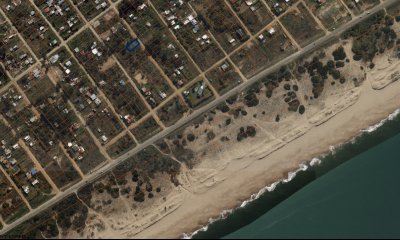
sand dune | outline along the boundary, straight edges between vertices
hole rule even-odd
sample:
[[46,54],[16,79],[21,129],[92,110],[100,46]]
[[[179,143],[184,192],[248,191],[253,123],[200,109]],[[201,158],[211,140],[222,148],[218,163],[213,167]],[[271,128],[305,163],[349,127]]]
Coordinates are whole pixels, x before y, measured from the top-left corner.
[[[242,155],[235,160],[225,164],[219,171],[209,171],[205,169],[196,168],[191,172],[192,178],[192,188],[202,189],[202,191],[187,195],[181,206],[175,211],[135,236],[135,238],[162,237],[171,238],[180,237],[184,233],[188,233],[206,224],[209,218],[218,216],[223,210],[236,207],[253,193],[277,180],[285,178],[288,172],[297,168],[299,164],[308,161],[317,156],[329,151],[330,146],[339,144],[359,134],[360,130],[372,125],[385,117],[400,107],[400,84],[398,80],[398,62],[384,69],[369,71],[364,82],[360,87],[349,90],[341,97],[330,103],[325,109],[309,118],[311,125],[303,124],[277,139],[272,139],[267,143],[258,144],[252,141],[253,148],[241,147]],[[240,152],[237,145],[234,152]]]

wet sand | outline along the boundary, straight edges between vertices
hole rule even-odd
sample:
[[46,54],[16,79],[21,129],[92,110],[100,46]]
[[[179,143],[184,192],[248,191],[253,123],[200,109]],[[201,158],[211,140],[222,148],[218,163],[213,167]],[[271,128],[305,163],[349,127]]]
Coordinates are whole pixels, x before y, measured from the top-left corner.
[[[329,146],[340,144],[358,135],[360,131],[380,121],[400,107],[400,82],[397,81],[380,90],[372,89],[370,76],[375,74],[368,74],[367,79],[360,88],[362,93],[356,102],[320,125],[312,127],[309,131],[288,143],[262,159],[243,159],[233,162],[221,171],[226,172],[225,177],[217,184],[211,186],[205,191],[198,193],[186,193],[186,197],[182,205],[170,214],[135,236],[135,238],[173,238],[182,237],[182,233],[190,233],[208,223],[209,218],[218,216],[223,210],[237,207],[245,200],[262,188],[276,181],[287,177],[288,172],[298,168],[299,164],[308,161],[329,151]],[[390,71],[384,71],[386,77],[394,73]]]

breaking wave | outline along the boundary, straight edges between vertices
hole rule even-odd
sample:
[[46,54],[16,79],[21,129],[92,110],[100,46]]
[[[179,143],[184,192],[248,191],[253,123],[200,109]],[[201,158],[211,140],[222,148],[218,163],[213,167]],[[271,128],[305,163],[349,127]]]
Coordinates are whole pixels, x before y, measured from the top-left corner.
[[386,118],[382,120],[378,123],[369,127],[366,129],[361,130],[362,132],[366,132],[370,133],[377,130],[380,127],[384,125],[387,121],[391,121],[392,120],[397,116],[400,114],[400,109],[397,109],[396,111],[391,114]]
[[[232,213],[237,209],[243,208],[249,204],[250,203],[259,198],[265,193],[274,191],[277,186],[278,185],[283,182],[283,183],[287,183],[293,180],[299,172],[304,171],[305,171],[310,167],[305,164],[300,164],[298,169],[294,171],[289,172],[287,178],[282,180],[277,181],[263,188],[258,192],[254,194],[252,194],[248,200],[243,201],[241,205],[239,207],[222,211],[220,215],[218,217],[214,218],[210,218],[207,225],[202,227],[199,229],[189,234],[185,233],[184,233],[182,238],[185,239],[190,239],[195,235],[200,232],[202,232],[207,231],[209,226],[216,221],[225,219]],[[311,163],[314,159],[309,163],[311,167]]]
[[[309,167],[313,167],[321,164],[322,160],[318,158],[314,158],[309,162],[309,166],[303,163],[298,166],[300,167],[296,170],[288,173],[288,178],[277,181],[263,188],[259,192],[252,194],[248,200],[243,201],[239,207],[222,211],[218,217],[209,219],[208,224],[195,231],[191,233],[184,233],[182,239],[191,239],[195,235],[201,232],[207,231],[210,225],[216,221],[225,219],[232,213],[237,209],[243,208],[247,206],[248,204],[261,197],[264,193],[269,192],[273,192],[280,183],[287,183],[293,180],[300,171],[306,171]],[[400,115],[400,109],[398,109],[392,113],[386,118],[382,120],[378,123],[360,131],[363,132],[370,133],[375,131],[382,126],[388,121],[394,120],[398,116]],[[346,144],[346,142],[335,146],[330,146],[329,149],[333,154],[338,146]],[[355,143],[357,135],[348,142]],[[320,157],[324,157],[323,155]]]

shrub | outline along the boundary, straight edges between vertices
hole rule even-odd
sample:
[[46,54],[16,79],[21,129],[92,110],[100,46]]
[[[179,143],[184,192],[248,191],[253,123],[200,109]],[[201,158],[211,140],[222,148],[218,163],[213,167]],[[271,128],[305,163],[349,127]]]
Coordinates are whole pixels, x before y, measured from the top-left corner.
[[333,51],[332,55],[333,55],[335,61],[344,60],[346,58],[346,54],[343,47],[342,46],[340,47],[334,51]]
[[187,140],[191,142],[193,142],[195,140],[195,136],[191,133],[190,132],[187,136]]
[[304,114],[305,110],[305,109],[304,105],[300,105],[299,109],[299,113],[302,114]]

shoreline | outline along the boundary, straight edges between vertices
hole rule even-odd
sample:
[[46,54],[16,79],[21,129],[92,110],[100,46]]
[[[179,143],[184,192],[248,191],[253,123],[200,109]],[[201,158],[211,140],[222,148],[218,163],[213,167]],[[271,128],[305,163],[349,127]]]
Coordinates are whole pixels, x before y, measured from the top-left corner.
[[[374,90],[368,79],[361,87],[361,96],[355,103],[338,113],[322,124],[312,127],[309,131],[280,148],[275,150],[263,159],[254,161],[243,170],[241,176],[231,176],[203,193],[193,194],[185,199],[183,204],[176,210],[150,227],[144,230],[134,237],[141,238],[155,237],[160,238],[178,238],[185,237],[185,233],[192,233],[208,225],[211,219],[220,217],[221,213],[225,214],[239,207],[253,195],[275,182],[287,178],[289,172],[296,170],[300,164],[309,162],[316,157],[321,156],[330,151],[330,147],[344,144],[362,133],[372,126],[377,125],[400,107],[400,82],[396,81],[379,90]],[[181,222],[191,216],[192,222]],[[265,176],[265,172],[270,172],[269,176]],[[353,124],[347,124],[350,120]],[[309,147],[316,143],[315,147]]]
[[[368,134],[373,132],[377,130],[381,127],[387,122],[392,120],[400,114],[400,108],[398,108],[384,119],[377,123],[368,127],[368,128],[360,130],[359,134],[353,137],[345,142],[338,144],[334,146],[330,146],[326,153],[305,162],[301,163],[297,169],[290,172],[288,172],[288,177],[284,179],[277,180],[269,185],[264,187],[256,193],[253,193],[248,199],[244,201],[238,206],[232,209],[227,209],[221,212],[219,216],[215,218],[211,218],[208,224],[190,233],[183,233],[182,239],[191,239],[199,233],[207,231],[210,225],[218,221],[226,219],[229,215],[235,213],[236,210],[246,207],[249,204],[258,199],[269,192],[275,191],[276,187],[283,183],[289,183],[296,177],[299,172],[306,171],[310,168],[318,166],[326,161],[325,158],[330,153],[334,153],[336,149],[342,146],[355,141],[359,137],[366,133]],[[332,170],[337,167],[334,167]]]

